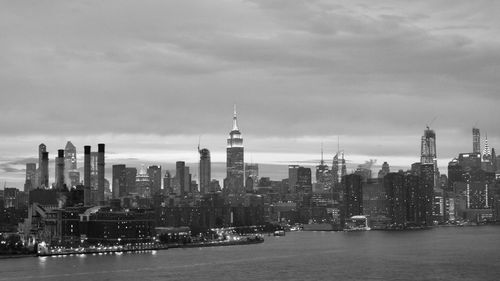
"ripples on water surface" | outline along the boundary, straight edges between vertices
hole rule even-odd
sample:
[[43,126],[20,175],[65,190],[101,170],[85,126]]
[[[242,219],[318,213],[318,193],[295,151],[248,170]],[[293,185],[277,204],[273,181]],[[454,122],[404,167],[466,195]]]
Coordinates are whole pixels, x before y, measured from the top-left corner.
[[402,280],[500,280],[500,226],[460,227],[446,227],[422,231],[388,232],[377,231],[363,232],[301,232],[289,233],[284,237],[266,237],[264,244],[192,249],[174,249],[144,253],[134,253],[56,257],[5,259],[0,261],[0,281],[15,280],[145,280]]

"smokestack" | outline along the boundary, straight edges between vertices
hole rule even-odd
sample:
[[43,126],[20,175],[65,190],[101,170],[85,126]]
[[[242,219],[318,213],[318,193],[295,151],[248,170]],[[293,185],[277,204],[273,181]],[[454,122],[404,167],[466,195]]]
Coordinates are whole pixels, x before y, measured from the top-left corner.
[[90,187],[91,185],[91,159],[90,161],[91,155],[91,146],[87,146],[89,145],[85,146],[84,147],[84,186],[86,187]]
[[63,149],[59,149],[58,152],[58,156],[56,159],[56,169],[55,173],[56,183],[56,188],[60,189],[63,188],[64,182],[64,151]]
[[49,160],[49,153],[47,152],[42,152],[41,164],[40,169],[40,185],[46,187],[44,188],[48,188],[49,184],[48,164]]
[[98,158],[97,162],[98,168],[98,193],[97,197],[98,201],[98,204],[103,204],[104,202],[104,184],[105,174],[104,176],[105,170],[104,154],[105,152],[105,144],[98,144]]

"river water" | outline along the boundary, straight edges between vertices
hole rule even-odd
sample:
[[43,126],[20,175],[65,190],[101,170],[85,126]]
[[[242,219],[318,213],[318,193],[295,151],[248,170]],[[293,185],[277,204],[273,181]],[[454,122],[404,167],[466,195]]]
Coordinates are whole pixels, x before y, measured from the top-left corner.
[[13,280],[144,280],[356,280],[500,280],[500,226],[483,226],[479,227],[443,227],[430,230],[411,231],[325,232],[292,232],[283,237],[267,237],[263,244],[206,248],[172,249],[156,252],[77,256],[4,259],[0,261],[0,281]]

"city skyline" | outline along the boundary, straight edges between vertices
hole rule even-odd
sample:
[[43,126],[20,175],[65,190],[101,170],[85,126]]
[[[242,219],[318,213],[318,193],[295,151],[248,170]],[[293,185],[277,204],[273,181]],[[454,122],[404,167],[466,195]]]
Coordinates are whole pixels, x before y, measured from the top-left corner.
[[[24,163],[36,156],[36,146],[42,142],[49,146],[51,166],[56,153],[70,139],[77,147],[79,168],[81,164],[83,145],[101,143],[109,144],[105,165],[135,163],[158,164],[180,161],[197,164],[198,154],[196,148],[201,134],[201,145],[210,150],[212,163],[225,163],[225,139],[230,128],[232,105],[237,103],[240,126],[244,129],[246,162],[280,165],[300,163],[317,164],[323,142],[326,162],[329,166],[337,148],[337,139],[354,167],[370,159],[377,159],[377,165],[387,162],[393,167],[407,167],[420,158],[420,137],[427,124],[436,132],[438,166],[442,169],[459,152],[471,152],[471,127],[479,127],[493,148],[500,142],[500,133],[497,129],[500,84],[494,75],[500,59],[497,50],[500,42],[496,35],[500,27],[495,11],[500,3],[481,1],[472,3],[468,1],[416,3],[353,1],[332,4],[327,2],[253,1],[208,3],[201,1],[179,3],[143,2],[70,3],[56,1],[49,4],[4,3],[0,12],[0,28],[6,39],[0,48],[2,98],[0,180],[19,185],[24,181]],[[272,173],[260,169],[264,176]]]
[[[150,165],[158,165],[166,171],[175,172],[177,160],[185,162],[187,166],[194,168],[193,180],[200,181],[198,173],[199,169],[199,152],[199,145],[196,149],[196,157],[192,156],[165,161],[160,158],[155,158],[156,160],[145,161],[144,159],[134,158],[125,159],[116,157],[120,153],[112,152],[106,155],[105,175],[106,179],[111,179],[113,165],[125,165],[137,168]],[[257,163],[252,159],[243,163],[252,164],[259,164],[264,172],[260,175],[275,180],[280,180],[288,177],[287,165],[300,165],[312,168],[323,163],[331,168],[337,151],[334,152],[334,156],[328,155],[326,160],[323,159],[323,148],[321,148],[321,158],[315,159],[280,161]],[[382,162],[377,159],[368,159],[364,161],[357,162],[353,161],[347,157],[347,173],[350,174],[360,167],[366,168],[368,166],[375,176],[387,161],[393,172],[400,170],[406,171],[411,169],[411,165],[417,162],[421,162],[421,156],[416,155],[414,158],[418,160],[405,164],[397,165],[400,163],[387,158]],[[5,186],[9,186],[15,185],[20,187],[25,183],[26,177],[26,164],[31,163],[35,163],[40,159],[32,157],[15,162],[7,163],[7,165],[17,165],[19,169],[10,168],[11,170],[6,169],[6,165],[0,165],[4,170],[4,174],[10,174],[15,175],[12,179],[11,185],[4,179],[1,180]],[[471,150],[457,151],[454,157],[446,161],[442,158],[437,167],[441,174],[447,174],[448,163],[457,158],[459,153],[472,153],[477,144],[477,133],[480,128],[473,128],[470,140]],[[227,175],[226,161],[216,161],[211,163],[214,176],[212,178],[217,180],[222,183]],[[83,160],[84,156],[83,147],[76,147],[76,156],[75,163],[79,168],[75,170],[83,176],[79,179],[83,182],[84,162]],[[57,181],[55,177],[57,157],[53,160],[49,153],[48,167],[49,185]],[[493,148],[489,146],[487,135],[484,139],[480,136],[481,142],[480,146],[482,155],[486,143],[489,151]],[[236,116],[234,113],[233,120],[233,129],[231,133],[236,129],[239,134],[238,125],[236,125]],[[344,150],[338,147],[339,157],[344,157]],[[39,144],[50,153],[50,148],[47,149],[45,143]],[[423,132],[425,137],[430,129],[428,127]],[[71,139],[66,142],[66,149],[69,143],[73,147]],[[60,150],[64,149],[54,149],[56,156]],[[223,157],[227,157],[227,150]],[[440,151],[434,147],[434,151]],[[97,144],[95,144],[95,148],[97,151]],[[191,151],[188,153],[192,154],[195,152]],[[431,133],[436,134],[432,129]],[[313,181],[317,181],[315,176]],[[422,135],[422,142],[424,138]]]

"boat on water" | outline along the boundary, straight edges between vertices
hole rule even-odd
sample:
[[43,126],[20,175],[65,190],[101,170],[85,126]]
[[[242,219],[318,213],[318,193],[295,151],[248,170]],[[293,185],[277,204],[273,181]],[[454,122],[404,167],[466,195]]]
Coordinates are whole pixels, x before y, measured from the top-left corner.
[[368,231],[372,229],[369,227],[368,220],[367,216],[359,215],[357,216],[353,216],[346,220],[344,231]]

